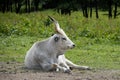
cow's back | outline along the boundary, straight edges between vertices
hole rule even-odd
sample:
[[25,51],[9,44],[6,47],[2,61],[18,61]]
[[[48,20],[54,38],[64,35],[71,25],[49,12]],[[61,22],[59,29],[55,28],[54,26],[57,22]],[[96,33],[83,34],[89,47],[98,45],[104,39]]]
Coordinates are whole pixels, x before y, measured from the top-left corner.
[[40,59],[41,55],[44,56],[46,52],[45,52],[47,45],[46,47],[48,40],[43,40],[45,41],[39,41],[33,44],[31,48],[27,51],[25,58],[25,66],[28,68],[33,68],[40,67],[40,62],[42,62],[41,58],[42,59],[41,57]]

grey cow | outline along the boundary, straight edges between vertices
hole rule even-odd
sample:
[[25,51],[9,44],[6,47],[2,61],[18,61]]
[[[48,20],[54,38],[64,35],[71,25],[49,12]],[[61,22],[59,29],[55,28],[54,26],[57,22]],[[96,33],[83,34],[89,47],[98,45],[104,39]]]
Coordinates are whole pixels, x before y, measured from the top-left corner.
[[28,50],[26,55],[25,58],[25,65],[27,68],[34,69],[41,69],[45,71],[49,71],[53,70],[67,72],[69,73],[71,71],[70,68],[70,67],[78,69],[89,69],[89,67],[87,66],[80,66],[75,64],[70,61],[71,60],[66,59],[64,54],[66,50],[71,49],[75,47],[75,45],[67,36],[63,30],[64,29],[61,29],[58,22],[53,18],[49,16],[50,19],[54,22],[55,26],[56,34],[55,34],[49,38],[45,40],[41,41],[35,42],[32,47]]

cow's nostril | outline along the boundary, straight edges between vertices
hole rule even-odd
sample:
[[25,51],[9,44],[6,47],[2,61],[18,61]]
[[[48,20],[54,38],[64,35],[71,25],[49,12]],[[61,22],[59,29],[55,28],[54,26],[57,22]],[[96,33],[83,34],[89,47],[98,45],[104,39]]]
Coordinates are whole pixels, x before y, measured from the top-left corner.
[[73,44],[73,47],[75,47],[75,44]]

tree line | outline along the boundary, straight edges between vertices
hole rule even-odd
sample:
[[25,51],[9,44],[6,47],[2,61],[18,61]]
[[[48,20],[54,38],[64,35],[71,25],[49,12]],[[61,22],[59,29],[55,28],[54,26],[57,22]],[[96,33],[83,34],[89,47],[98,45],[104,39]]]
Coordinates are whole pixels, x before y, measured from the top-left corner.
[[94,9],[96,14],[96,18],[99,18],[99,14],[98,10],[101,10],[108,11],[108,17],[111,18],[116,18],[120,13],[118,12],[118,8],[120,5],[120,0],[0,0],[0,11],[4,13],[7,12],[25,13],[29,13],[35,11],[39,11],[49,9],[53,9],[57,11],[58,13],[66,15],[66,14],[71,15],[71,12],[76,11],[82,11],[84,17],[88,18],[88,17],[92,18],[93,9]]

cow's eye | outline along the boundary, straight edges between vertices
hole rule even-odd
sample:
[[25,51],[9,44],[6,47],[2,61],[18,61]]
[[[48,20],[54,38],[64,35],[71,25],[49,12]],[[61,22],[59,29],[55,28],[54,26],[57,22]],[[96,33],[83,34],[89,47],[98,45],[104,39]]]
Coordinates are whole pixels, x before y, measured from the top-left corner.
[[62,40],[68,40],[66,38],[62,38]]

